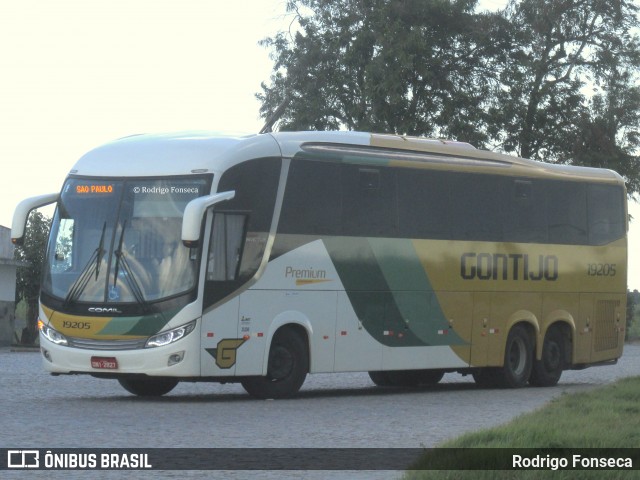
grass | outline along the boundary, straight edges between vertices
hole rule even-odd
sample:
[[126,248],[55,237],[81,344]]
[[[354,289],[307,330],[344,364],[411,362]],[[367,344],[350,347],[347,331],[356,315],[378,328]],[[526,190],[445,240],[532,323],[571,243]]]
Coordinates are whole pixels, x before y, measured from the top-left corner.
[[[631,448],[640,448],[640,376],[624,379],[606,387],[583,393],[565,394],[541,409],[518,417],[509,423],[495,428],[467,434],[438,446],[446,448],[468,448],[515,449],[522,448],[539,449],[542,455],[543,449],[564,448],[570,449],[585,448],[604,448],[608,449]],[[631,471],[615,470],[579,470],[477,471],[437,471],[417,470],[407,472],[405,479],[500,479],[535,479],[540,478],[569,479],[578,478],[619,479],[640,478],[640,470]],[[418,468],[429,465],[430,458],[426,454],[418,463]]]

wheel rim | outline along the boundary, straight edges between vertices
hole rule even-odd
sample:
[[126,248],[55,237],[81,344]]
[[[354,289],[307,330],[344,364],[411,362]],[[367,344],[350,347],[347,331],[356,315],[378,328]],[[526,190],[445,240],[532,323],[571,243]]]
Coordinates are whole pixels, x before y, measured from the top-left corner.
[[509,354],[509,365],[511,370],[516,376],[520,376],[524,373],[526,366],[526,346],[522,338],[516,338],[513,342],[510,347]]
[[293,354],[286,348],[280,345],[273,347],[270,353],[269,360],[268,374],[271,380],[276,381],[282,380],[290,375],[294,367],[294,362],[295,362]]

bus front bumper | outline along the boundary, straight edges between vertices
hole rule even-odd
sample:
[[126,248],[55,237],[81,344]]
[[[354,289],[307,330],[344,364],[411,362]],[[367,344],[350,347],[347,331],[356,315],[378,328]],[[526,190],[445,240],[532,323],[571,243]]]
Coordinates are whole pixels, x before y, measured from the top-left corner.
[[40,347],[44,369],[54,374],[89,374],[111,376],[134,374],[144,374],[152,376],[189,377],[201,376],[200,367],[199,351],[200,347],[199,336],[196,331],[177,341],[168,345],[151,348],[142,348],[127,350],[97,350],[78,348],[55,344],[40,334]]

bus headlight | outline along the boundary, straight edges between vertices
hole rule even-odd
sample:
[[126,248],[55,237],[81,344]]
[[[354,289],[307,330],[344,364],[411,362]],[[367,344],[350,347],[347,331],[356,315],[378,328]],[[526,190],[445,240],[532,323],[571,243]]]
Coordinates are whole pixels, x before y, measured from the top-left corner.
[[145,344],[145,348],[148,348],[164,346],[175,342],[183,338],[194,330],[196,324],[196,320],[177,328],[157,334],[149,338]]
[[68,345],[68,342],[65,336],[56,330],[45,324],[39,320],[38,325],[43,336],[53,343],[57,345]]

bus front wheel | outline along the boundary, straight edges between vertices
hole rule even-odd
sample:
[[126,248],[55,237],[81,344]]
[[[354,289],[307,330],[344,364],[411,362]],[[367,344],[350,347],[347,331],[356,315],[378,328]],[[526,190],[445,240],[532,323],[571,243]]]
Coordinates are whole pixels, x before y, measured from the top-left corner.
[[276,333],[273,339],[269,353],[267,372],[267,376],[247,377],[241,381],[243,388],[252,396],[263,399],[287,398],[296,394],[304,382],[309,369],[308,349],[304,340],[297,332],[289,328],[284,328]]
[[139,377],[135,377],[119,378],[118,381],[124,389],[133,394],[140,396],[150,397],[161,396],[169,392],[178,384],[179,380],[169,377],[150,377],[143,376]]

